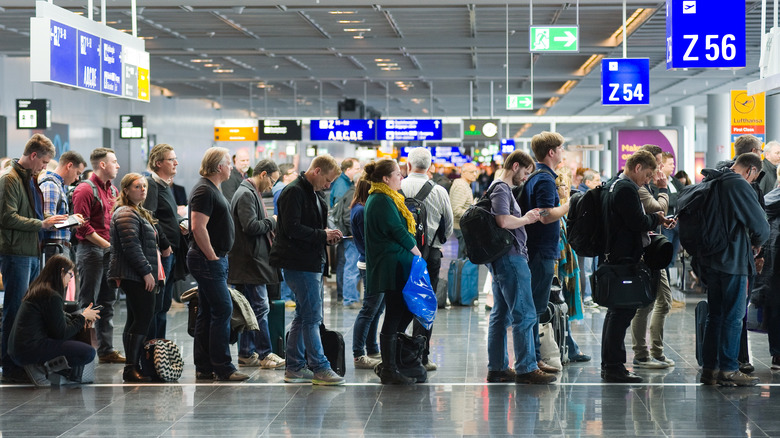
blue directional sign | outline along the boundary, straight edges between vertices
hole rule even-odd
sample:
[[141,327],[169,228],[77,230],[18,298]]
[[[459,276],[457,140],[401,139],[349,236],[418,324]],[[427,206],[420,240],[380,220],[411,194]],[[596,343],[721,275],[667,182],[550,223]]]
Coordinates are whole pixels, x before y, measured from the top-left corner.
[[310,126],[310,140],[315,141],[376,141],[376,120],[354,119],[344,119],[342,120],[312,120]]
[[511,153],[515,150],[516,146],[515,140],[513,139],[501,139],[501,148],[500,152],[503,153]]
[[78,86],[95,91],[100,91],[101,60],[100,49],[101,39],[95,35],[79,30],[78,33]]
[[741,0],[666,0],[666,21],[667,69],[676,68],[737,68],[746,66],[746,15],[745,2]]
[[649,58],[616,58],[612,59],[604,58],[602,62],[602,105],[645,105],[650,103],[649,76]]
[[50,21],[50,46],[51,54],[50,58],[51,66],[51,80],[63,84],[75,86],[77,81],[77,67],[76,63],[77,45],[77,33],[76,29],[72,27],[53,20]]
[[442,122],[438,119],[429,119],[411,120],[408,119],[404,120],[378,120],[377,140],[400,141],[442,140]]
[[120,59],[120,55],[122,51],[122,46],[102,38],[102,64],[101,62],[102,76],[101,91],[107,93],[119,96],[122,96],[122,63]]

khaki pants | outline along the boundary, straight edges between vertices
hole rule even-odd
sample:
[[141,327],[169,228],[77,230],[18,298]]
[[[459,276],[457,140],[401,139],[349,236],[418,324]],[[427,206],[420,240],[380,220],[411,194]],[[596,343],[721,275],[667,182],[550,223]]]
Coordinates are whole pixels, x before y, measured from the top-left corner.
[[[660,280],[655,301],[647,306],[643,308],[638,309],[631,323],[631,330],[633,342],[633,349],[635,358],[640,359],[647,358],[649,353],[655,358],[659,358],[663,356],[663,331],[665,320],[672,307],[672,298],[671,291],[667,275],[665,270],[660,270]],[[646,336],[648,325],[648,318],[650,322],[649,333],[650,331],[650,351],[648,352],[648,348]]]

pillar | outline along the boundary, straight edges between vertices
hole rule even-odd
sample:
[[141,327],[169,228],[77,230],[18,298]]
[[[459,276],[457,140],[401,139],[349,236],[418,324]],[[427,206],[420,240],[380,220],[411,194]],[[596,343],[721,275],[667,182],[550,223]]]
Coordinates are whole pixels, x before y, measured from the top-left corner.
[[[707,94],[707,150],[705,164],[706,167],[713,167],[720,161],[731,159],[731,150],[730,145],[731,141],[730,126],[731,121],[730,112],[731,99],[729,93]],[[695,174],[688,172],[693,181]]]
[[[693,180],[695,173],[695,157],[694,153],[695,143],[695,108],[692,104],[672,107],[671,126],[681,126],[683,129],[683,140],[681,145],[678,145],[677,158],[677,168],[685,170]],[[728,109],[728,105],[724,108]]]
[[765,116],[766,138],[766,142],[773,141],[780,141],[780,95],[775,94],[766,96],[766,112]]
[[600,152],[600,166],[598,169],[603,175],[608,176],[613,175],[612,168],[612,163],[615,161],[613,156],[616,152],[612,149],[610,149],[610,143],[612,136],[612,130],[606,130],[599,133],[599,143],[604,145],[604,149]]
[[667,126],[666,120],[666,116],[663,114],[655,114],[647,116],[647,126],[656,127],[660,127]]

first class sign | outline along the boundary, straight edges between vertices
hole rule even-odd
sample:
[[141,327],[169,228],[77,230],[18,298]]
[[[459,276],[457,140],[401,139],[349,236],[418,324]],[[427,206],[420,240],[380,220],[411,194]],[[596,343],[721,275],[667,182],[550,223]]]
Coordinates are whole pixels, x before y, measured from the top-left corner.
[[149,102],[149,72],[150,64],[144,41],[46,2],[38,1],[36,5],[36,16],[30,19],[30,33],[31,81],[58,84],[134,100]]

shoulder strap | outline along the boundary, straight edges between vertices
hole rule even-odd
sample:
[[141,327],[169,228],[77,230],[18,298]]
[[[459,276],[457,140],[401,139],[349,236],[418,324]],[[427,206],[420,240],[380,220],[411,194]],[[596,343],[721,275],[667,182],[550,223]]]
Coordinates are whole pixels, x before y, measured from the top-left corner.
[[88,179],[84,181],[84,182],[88,184],[92,189],[93,194],[93,198],[100,204],[102,210],[104,207],[102,200],[99,196],[99,195],[97,187],[92,180]]
[[420,202],[423,202],[427,197],[433,189],[435,184],[430,180],[428,180],[423,186],[414,198]]
[[[499,180],[497,183],[493,184],[490,185],[488,189],[485,193],[480,199],[480,200],[485,199],[489,202],[489,197],[490,195],[495,189],[499,184],[504,184],[508,186],[509,185],[504,182]],[[513,215],[514,213],[514,202],[510,202],[510,214]],[[514,199],[513,195],[509,197],[513,199],[514,201]],[[511,194],[511,189],[510,192]]]

